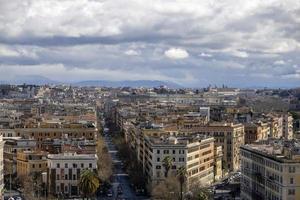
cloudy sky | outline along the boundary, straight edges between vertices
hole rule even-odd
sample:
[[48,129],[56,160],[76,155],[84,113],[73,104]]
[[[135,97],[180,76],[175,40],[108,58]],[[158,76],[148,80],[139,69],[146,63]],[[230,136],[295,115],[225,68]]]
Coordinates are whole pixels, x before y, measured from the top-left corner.
[[143,0],[10,0],[0,0],[0,80],[9,80],[28,75],[40,75],[57,81],[104,80],[158,80],[171,81],[185,86],[200,87],[212,84],[244,87],[255,86],[282,87],[300,86],[300,1],[292,0],[214,0],[196,1],[156,0],[149,1]]

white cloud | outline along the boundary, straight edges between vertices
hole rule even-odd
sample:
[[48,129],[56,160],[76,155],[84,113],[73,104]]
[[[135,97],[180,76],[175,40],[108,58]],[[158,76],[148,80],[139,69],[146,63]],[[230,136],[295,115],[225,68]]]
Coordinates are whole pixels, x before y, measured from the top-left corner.
[[286,62],[283,60],[276,60],[276,62],[275,60],[273,64],[278,65],[284,65]]
[[136,56],[140,55],[140,52],[136,50],[131,49],[124,52],[124,53],[129,56]]
[[247,52],[241,51],[233,51],[232,54],[234,56],[242,58],[247,58],[249,56]]
[[184,59],[189,57],[189,56],[188,52],[184,49],[180,48],[171,48],[167,50],[164,53],[165,56],[171,59]]
[[16,57],[20,55],[18,51],[15,50],[10,48],[3,45],[0,45],[0,56],[9,57]]
[[203,52],[199,55],[202,57],[212,57],[212,54],[207,53]]

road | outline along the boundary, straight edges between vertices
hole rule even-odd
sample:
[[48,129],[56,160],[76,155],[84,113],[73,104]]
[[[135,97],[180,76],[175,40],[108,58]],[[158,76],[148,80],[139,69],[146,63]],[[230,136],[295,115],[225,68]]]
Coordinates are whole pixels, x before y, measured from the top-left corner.
[[[122,168],[120,159],[119,159],[117,154],[117,150],[114,144],[113,144],[111,135],[108,133],[104,136],[104,140],[107,146],[112,159],[114,168],[113,171],[113,184],[112,182],[113,188],[113,197],[108,197],[104,199],[108,200],[123,199],[133,200],[137,200],[146,199],[141,197],[137,197],[134,192],[130,186],[130,182],[129,181],[128,176]],[[117,191],[117,189],[120,184],[122,186],[123,194],[118,196]]]

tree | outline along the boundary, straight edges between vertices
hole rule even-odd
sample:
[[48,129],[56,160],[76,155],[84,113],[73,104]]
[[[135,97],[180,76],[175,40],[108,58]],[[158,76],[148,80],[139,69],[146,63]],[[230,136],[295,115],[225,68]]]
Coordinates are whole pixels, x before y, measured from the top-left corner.
[[20,178],[20,180],[22,184],[21,183],[22,187],[22,192],[25,198],[28,199],[32,199],[36,198],[34,196],[34,183],[31,176],[27,176],[23,175],[18,177]]
[[101,181],[105,182],[109,182],[109,180],[112,174],[112,160],[107,148],[105,145],[102,137],[100,137],[97,142],[97,149],[98,163],[97,161],[98,167],[98,175]]
[[152,198],[150,199],[159,200],[173,200],[178,199],[178,198],[180,195],[180,190],[178,182],[174,176],[170,176],[161,181],[153,187],[151,194]]
[[183,200],[183,185],[186,179],[187,171],[186,173],[186,168],[184,166],[180,166],[182,167],[178,168],[177,172],[177,176],[180,184],[180,199]]
[[211,199],[211,195],[212,195],[210,191],[205,187],[204,188],[201,184],[197,183],[192,183],[190,186],[190,190],[191,194],[192,194],[190,198],[187,199],[192,200],[207,200]]
[[168,177],[168,173],[171,167],[172,167],[173,161],[171,157],[170,156],[166,156],[162,161],[162,164],[165,169],[165,177],[167,178]]
[[83,196],[83,199],[86,198],[93,196],[96,191],[100,185],[100,183],[99,179],[95,173],[90,170],[86,169],[81,172],[79,183],[78,185],[81,192]]

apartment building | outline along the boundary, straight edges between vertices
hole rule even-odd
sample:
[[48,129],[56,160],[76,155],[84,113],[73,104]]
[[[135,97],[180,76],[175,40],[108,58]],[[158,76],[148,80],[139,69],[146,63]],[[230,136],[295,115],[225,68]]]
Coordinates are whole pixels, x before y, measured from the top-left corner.
[[87,169],[92,170],[96,172],[97,168],[97,163],[98,157],[94,154],[87,154],[65,153],[60,154],[49,154],[47,158],[48,162],[49,173],[48,178],[48,188],[51,194],[58,195],[65,195],[70,197],[79,196],[80,192],[78,186],[78,182],[80,178],[80,174],[82,170]]
[[19,152],[28,151],[32,151],[36,150],[36,140],[32,139],[26,139],[19,137],[4,137],[3,139],[5,143],[4,144],[4,167],[5,175],[12,174],[16,174],[17,172],[17,153]]
[[46,151],[51,154],[63,153],[65,152],[81,154],[95,154],[96,152],[96,141],[94,140],[87,140],[84,138],[65,138],[61,139],[46,139],[42,142],[42,146],[41,150]]
[[189,135],[193,135],[198,134],[211,136],[215,138],[215,146],[222,146],[223,160],[223,168],[225,173],[229,171],[237,171],[240,167],[240,148],[244,143],[244,124],[222,123],[212,123],[206,126],[197,127],[192,129],[183,129],[179,130],[180,134]]
[[96,139],[97,135],[97,129],[94,127],[87,126],[83,124],[78,123],[76,124],[66,124],[51,123],[47,124],[43,124],[38,126],[34,128],[21,128],[15,129],[17,136],[23,137],[26,138],[32,138],[36,140],[37,142],[37,147],[40,151],[42,149],[43,141],[46,139],[54,139],[75,138],[84,138],[92,140]]
[[47,170],[47,158],[46,160],[47,153],[45,152],[28,151],[24,151],[22,152],[18,152],[17,155],[17,173],[18,177],[20,177],[32,175],[35,173],[39,173],[46,172]]
[[293,140],[269,139],[264,141],[260,141],[253,144],[245,145],[241,147],[241,170],[242,174],[241,183],[241,199],[246,200],[266,199],[277,200],[295,200],[300,199],[300,142]]
[[270,133],[270,128],[268,124],[269,123],[257,122],[253,122],[251,123],[246,123],[244,124],[245,134],[245,144],[250,144],[256,141],[256,140],[260,140],[267,139]]
[[[163,163],[164,158],[168,156],[172,158],[172,166],[170,170],[169,175],[176,175],[176,170],[182,166],[186,167],[187,173],[187,180],[188,186],[195,184],[205,185],[209,185],[215,181],[215,176],[218,178],[222,176],[221,174],[214,174],[220,172],[214,168],[221,168],[221,166],[215,166],[217,164],[221,165],[223,163],[214,161],[218,158],[215,154],[215,150],[214,139],[211,137],[200,136],[196,137],[192,136],[144,136],[145,158],[144,160],[145,164],[145,172],[148,177],[148,180],[154,185],[165,178],[165,170]],[[219,151],[222,149],[218,149]]]
[[282,129],[283,134],[283,138],[284,137],[287,139],[293,139],[293,119],[292,114],[291,116],[288,112],[287,114],[282,115],[283,121],[282,125],[283,131]]
[[270,136],[273,138],[279,138],[283,136],[283,120],[282,116],[270,115],[268,116],[270,116],[269,120],[270,128]]
[[4,189],[4,160],[3,153],[4,147],[4,143],[2,135],[0,135],[0,198],[2,198],[2,193]]

